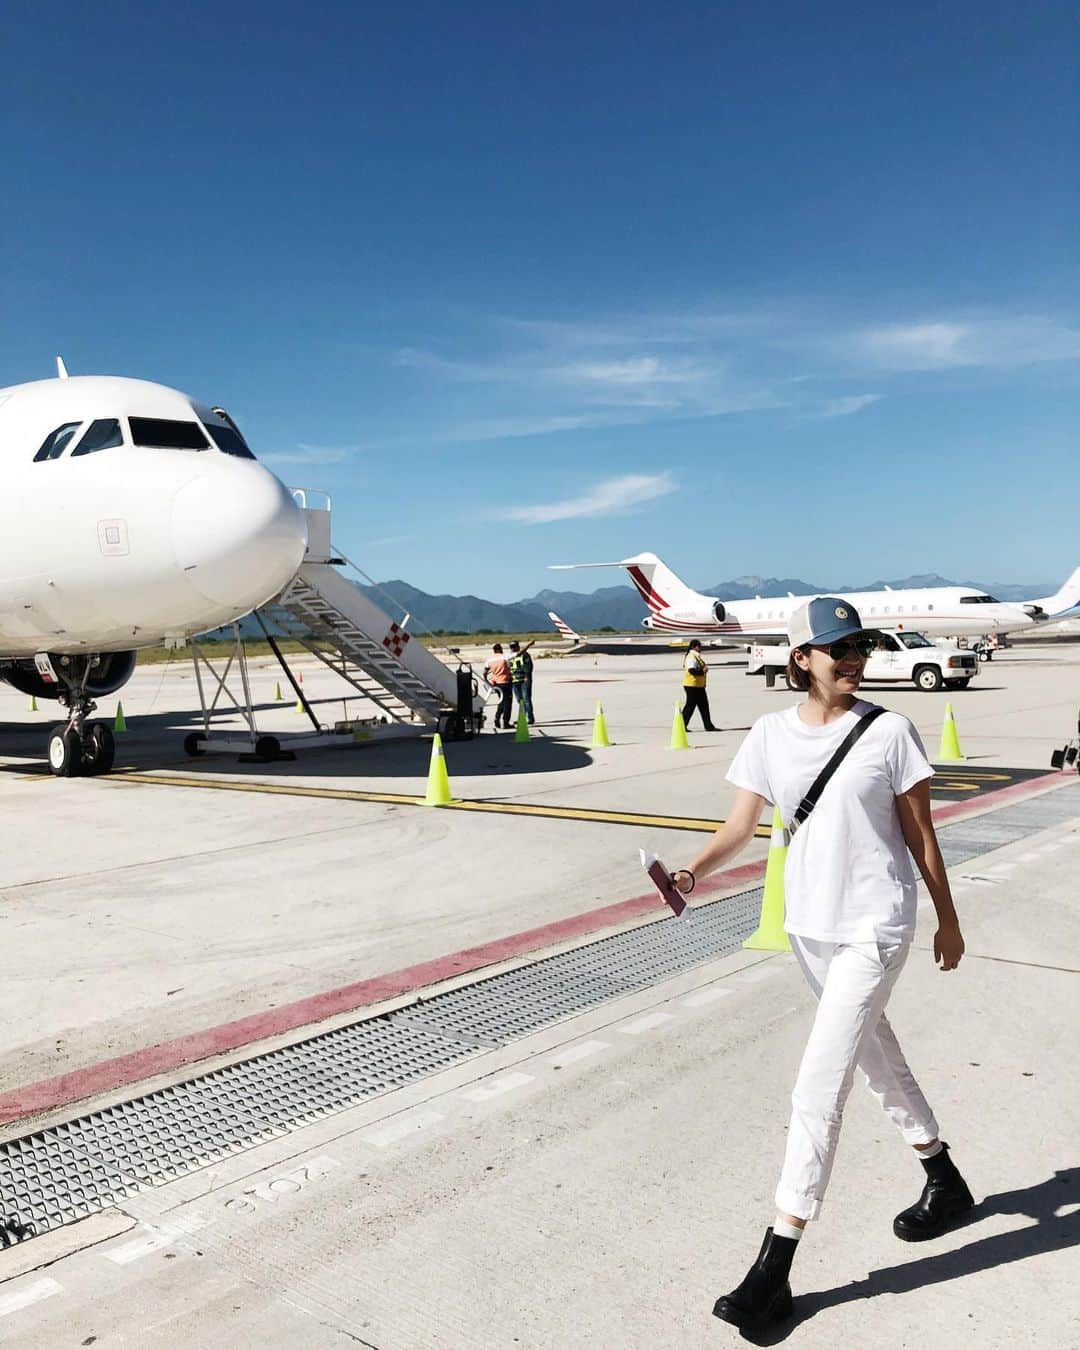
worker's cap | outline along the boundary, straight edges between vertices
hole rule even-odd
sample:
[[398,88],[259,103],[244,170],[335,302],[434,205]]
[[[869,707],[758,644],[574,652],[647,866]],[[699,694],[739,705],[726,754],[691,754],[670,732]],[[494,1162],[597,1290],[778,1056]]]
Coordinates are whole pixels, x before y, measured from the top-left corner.
[[849,601],[836,597],[827,596],[814,598],[799,606],[791,615],[788,626],[789,643],[792,648],[807,645],[826,645],[844,638],[866,635],[877,636],[877,630],[864,630],[859,613]]
[[520,643],[516,641],[512,641],[509,645],[511,651],[518,651],[520,647]]

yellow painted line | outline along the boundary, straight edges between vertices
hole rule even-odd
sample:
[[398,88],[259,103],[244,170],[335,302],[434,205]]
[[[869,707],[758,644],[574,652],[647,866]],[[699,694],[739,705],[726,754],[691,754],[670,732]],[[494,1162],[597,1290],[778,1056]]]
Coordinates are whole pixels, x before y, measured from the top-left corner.
[[[176,775],[150,774],[123,771],[104,778],[101,782],[134,783],[383,804],[419,806],[425,804],[421,796],[359,790],[329,788]],[[721,820],[524,803],[458,799],[438,809],[573,820],[594,823],[606,823],[710,833],[723,824]],[[754,833],[765,839],[771,835],[771,827],[761,823]]]

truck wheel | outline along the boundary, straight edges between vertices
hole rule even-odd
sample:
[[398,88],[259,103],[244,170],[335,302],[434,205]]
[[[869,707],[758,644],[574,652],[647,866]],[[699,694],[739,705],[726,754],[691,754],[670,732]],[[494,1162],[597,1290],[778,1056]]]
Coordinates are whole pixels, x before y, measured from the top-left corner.
[[939,690],[943,684],[942,674],[939,668],[932,666],[921,666],[916,668],[913,677],[916,687],[925,692],[933,692]]
[[955,689],[960,690],[965,689],[969,686],[971,677],[945,680],[945,686],[950,689]]

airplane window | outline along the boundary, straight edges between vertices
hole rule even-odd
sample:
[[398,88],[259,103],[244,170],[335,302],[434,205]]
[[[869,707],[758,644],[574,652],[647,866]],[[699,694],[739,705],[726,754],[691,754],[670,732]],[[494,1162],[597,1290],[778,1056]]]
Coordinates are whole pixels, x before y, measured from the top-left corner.
[[231,427],[209,422],[205,422],[206,428],[212,439],[220,450],[227,454],[250,459],[255,459],[254,454],[247,445],[239,431]]
[[197,423],[166,419],[135,417],[129,417],[133,443],[139,447],[205,450],[209,448],[209,442]]
[[971,596],[960,596],[960,603],[971,604],[995,604],[1000,603],[993,597],[989,595],[975,595]]
[[59,458],[72,440],[75,433],[82,424],[80,421],[61,425],[48,435],[35,455],[34,462],[41,462],[46,460]]
[[119,421],[115,419],[99,419],[92,422],[76,447],[72,452],[72,457],[84,455],[110,448],[121,446],[123,442]]

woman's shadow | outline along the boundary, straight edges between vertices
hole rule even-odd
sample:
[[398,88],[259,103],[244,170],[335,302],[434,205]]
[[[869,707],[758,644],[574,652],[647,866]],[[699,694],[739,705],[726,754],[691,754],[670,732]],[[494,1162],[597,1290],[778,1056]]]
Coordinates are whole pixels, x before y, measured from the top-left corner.
[[971,1212],[967,1226],[974,1225],[994,1215],[1024,1214],[1038,1221],[1034,1224],[978,1240],[959,1248],[870,1272],[867,1279],[795,1297],[792,1315],[759,1335],[743,1334],[743,1338],[763,1347],[781,1343],[801,1324],[826,1309],[885,1294],[903,1294],[1014,1262],[1080,1245],[1080,1209],[1072,1208],[1080,1204],[1080,1168],[1061,1171],[1031,1187],[989,1196]]

